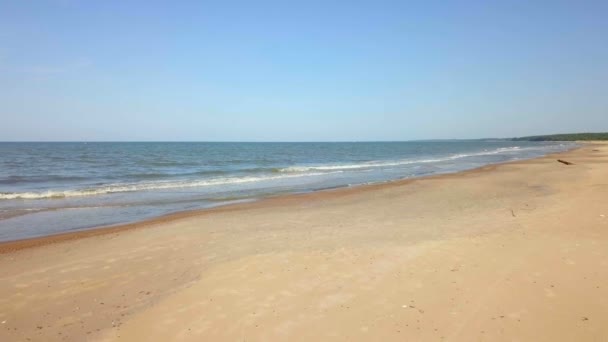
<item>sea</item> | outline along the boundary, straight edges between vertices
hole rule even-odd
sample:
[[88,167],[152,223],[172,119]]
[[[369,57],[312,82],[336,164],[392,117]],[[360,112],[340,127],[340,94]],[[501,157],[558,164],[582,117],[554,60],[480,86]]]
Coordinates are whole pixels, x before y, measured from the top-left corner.
[[452,173],[491,164],[532,158],[575,147],[574,143],[508,141],[504,140],[459,140],[453,141],[379,142],[294,143],[190,142],[0,142],[0,241],[10,241],[138,221],[176,212],[202,209],[274,196],[356,186],[438,174]]

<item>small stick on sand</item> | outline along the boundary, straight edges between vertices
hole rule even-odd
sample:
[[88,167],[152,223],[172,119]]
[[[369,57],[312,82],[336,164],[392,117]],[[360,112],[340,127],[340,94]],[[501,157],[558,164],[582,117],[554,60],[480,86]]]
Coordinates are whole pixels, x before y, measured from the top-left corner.
[[573,163],[563,160],[559,159],[557,161],[566,165],[574,165]]

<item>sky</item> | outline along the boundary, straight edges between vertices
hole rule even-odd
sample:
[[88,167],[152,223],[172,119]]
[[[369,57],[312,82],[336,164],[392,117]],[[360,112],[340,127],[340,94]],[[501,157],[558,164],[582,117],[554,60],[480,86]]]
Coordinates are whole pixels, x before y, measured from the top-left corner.
[[149,1],[0,0],[0,141],[365,141],[505,137],[571,132],[608,131],[608,1],[221,1]]

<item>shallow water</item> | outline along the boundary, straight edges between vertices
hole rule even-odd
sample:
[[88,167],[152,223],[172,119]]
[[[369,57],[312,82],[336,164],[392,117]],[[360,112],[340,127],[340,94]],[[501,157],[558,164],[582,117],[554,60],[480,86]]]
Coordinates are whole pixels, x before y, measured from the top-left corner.
[[495,141],[475,141],[328,143],[108,143],[0,143],[0,241],[47,235],[67,231],[134,221],[179,211],[204,208],[285,193],[303,192],[465,170],[488,164],[535,157],[571,148],[573,144],[557,143]]

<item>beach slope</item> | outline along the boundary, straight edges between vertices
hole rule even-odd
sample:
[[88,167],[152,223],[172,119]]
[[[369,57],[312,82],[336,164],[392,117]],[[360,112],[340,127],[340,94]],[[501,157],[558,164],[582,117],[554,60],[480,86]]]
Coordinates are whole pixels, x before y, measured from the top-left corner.
[[[258,202],[171,216],[133,225],[0,245],[0,341],[81,341],[85,340],[152,341],[385,340],[446,341],[551,341],[604,340],[608,337],[608,144],[589,143],[578,149],[537,159],[492,166],[466,172],[370,186],[272,198]],[[557,159],[567,160],[574,165],[558,164]]]

